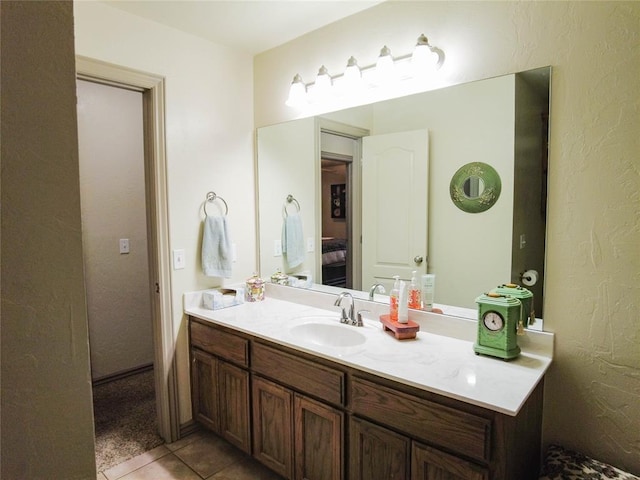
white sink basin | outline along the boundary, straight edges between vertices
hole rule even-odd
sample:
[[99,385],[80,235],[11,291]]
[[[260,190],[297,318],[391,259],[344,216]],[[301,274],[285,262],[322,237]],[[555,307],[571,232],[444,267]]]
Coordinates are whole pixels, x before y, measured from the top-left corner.
[[308,343],[322,346],[335,347],[352,347],[365,343],[366,337],[353,326],[340,324],[336,317],[335,324],[311,320],[306,323],[295,326],[290,329],[290,333],[294,339]]

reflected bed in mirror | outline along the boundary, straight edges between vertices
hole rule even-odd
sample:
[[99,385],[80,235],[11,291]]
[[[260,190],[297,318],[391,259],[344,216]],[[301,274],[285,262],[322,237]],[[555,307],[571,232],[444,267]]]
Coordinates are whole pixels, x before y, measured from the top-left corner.
[[[547,156],[550,66],[534,70],[477,81],[261,128],[257,132],[260,270],[265,279],[278,269],[291,274],[309,273],[315,282],[312,288],[361,291],[366,299],[372,284],[381,283],[389,293],[394,274],[408,281],[412,272],[435,274],[435,302],[448,314],[476,318],[475,298],[497,286],[509,282],[520,284],[523,272],[534,269],[540,275],[536,284],[527,288],[534,294],[536,317],[543,318],[546,217]],[[471,214],[458,208],[451,198],[450,184],[458,170],[475,161],[494,168],[502,189],[488,210]],[[304,264],[291,271],[277,249],[282,227],[282,197],[290,192],[299,200],[306,254]],[[466,176],[461,187],[467,199],[481,198],[494,178]],[[323,276],[328,276],[327,251],[326,245],[341,245],[342,270],[323,285]],[[340,215],[331,215],[332,185],[340,185]],[[376,300],[386,301],[387,296],[376,294]]]

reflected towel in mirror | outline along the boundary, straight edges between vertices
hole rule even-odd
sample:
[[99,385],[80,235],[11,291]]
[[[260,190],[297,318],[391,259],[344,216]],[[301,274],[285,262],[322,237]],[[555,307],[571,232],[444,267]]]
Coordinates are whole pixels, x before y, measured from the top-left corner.
[[302,264],[305,257],[304,240],[303,236],[302,221],[300,215],[295,213],[286,216],[283,223],[282,240],[282,252],[290,269]]
[[213,276],[226,278],[230,278],[232,274],[231,244],[228,229],[226,216],[206,216],[204,223],[202,249],[202,266],[204,274],[208,276]]

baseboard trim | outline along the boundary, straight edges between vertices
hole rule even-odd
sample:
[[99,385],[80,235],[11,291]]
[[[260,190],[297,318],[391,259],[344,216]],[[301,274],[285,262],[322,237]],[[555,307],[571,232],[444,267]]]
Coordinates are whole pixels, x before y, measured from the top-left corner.
[[113,381],[125,378],[129,376],[145,372],[153,369],[153,363],[149,363],[144,365],[121,371],[94,379],[92,380],[92,384],[94,387],[100,385]]
[[200,430],[201,430],[201,426],[199,424],[192,420],[180,425],[180,433],[179,431],[180,438],[183,438],[196,432]]

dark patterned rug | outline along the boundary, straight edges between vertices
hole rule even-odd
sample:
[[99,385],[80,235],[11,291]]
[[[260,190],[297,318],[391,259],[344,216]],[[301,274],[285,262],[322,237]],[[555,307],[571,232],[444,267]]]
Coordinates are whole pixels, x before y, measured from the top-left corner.
[[158,435],[157,430],[153,370],[94,386],[93,391],[96,446],[96,463],[98,472],[102,471],[152,449],[164,443],[163,439]]

